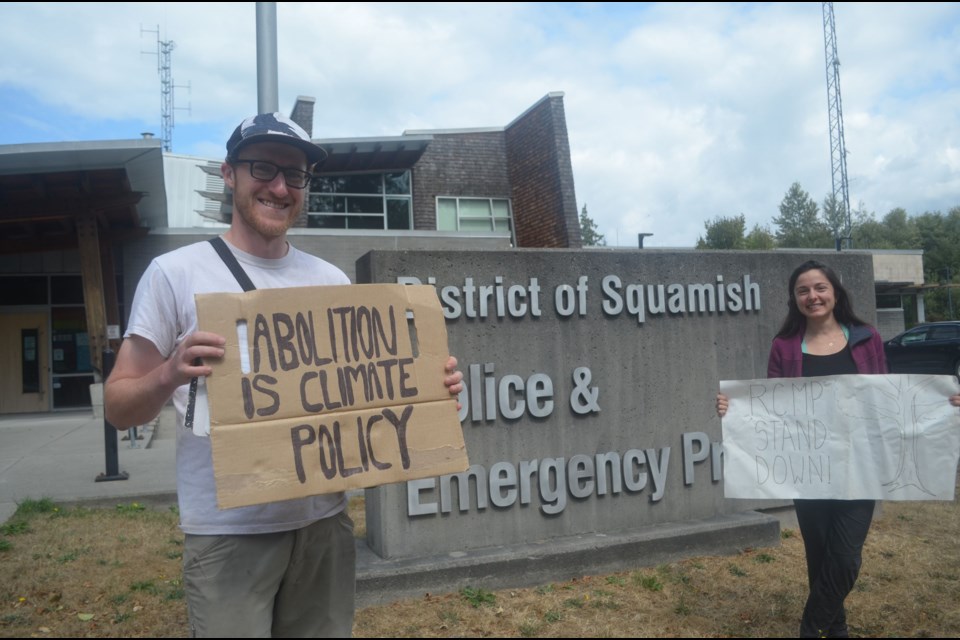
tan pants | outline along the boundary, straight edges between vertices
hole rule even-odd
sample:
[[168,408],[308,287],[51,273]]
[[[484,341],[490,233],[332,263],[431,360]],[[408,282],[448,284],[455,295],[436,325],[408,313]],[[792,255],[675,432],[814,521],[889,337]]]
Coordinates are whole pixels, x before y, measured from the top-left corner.
[[270,534],[213,536],[189,534],[185,536],[183,577],[192,637],[349,637],[352,633],[354,610],[356,550],[352,523],[346,511],[298,530]]

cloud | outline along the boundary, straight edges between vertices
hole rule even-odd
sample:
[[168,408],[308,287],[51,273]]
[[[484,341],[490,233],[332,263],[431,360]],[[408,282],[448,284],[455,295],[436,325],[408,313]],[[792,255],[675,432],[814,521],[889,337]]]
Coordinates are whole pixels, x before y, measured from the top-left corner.
[[[314,132],[320,138],[396,135],[407,129],[504,126],[549,92],[563,91],[578,207],[585,203],[608,242],[635,246],[637,232],[654,233],[645,246],[691,246],[704,231],[704,221],[743,213],[749,226],[770,224],[789,185],[796,181],[819,202],[832,189],[822,15],[819,3],[277,3],[280,110],[289,110],[299,95],[316,97]],[[130,138],[147,129],[159,133],[161,95],[156,42],[175,42],[171,55],[175,102],[174,151],[220,157],[225,139],[240,120],[257,109],[255,3],[9,3],[0,30],[6,54],[0,62],[0,109],[15,126],[0,133],[0,143],[61,140],[85,135]],[[881,215],[898,205],[913,214],[959,206],[956,171],[960,135],[960,6],[955,4],[841,3],[835,9],[851,201]]]

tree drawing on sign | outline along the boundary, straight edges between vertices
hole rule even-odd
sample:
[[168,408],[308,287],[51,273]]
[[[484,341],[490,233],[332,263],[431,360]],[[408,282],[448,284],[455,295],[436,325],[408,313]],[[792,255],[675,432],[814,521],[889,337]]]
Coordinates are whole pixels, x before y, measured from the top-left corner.
[[899,450],[896,467],[890,478],[883,483],[889,493],[912,487],[932,497],[937,495],[925,486],[918,461],[919,454],[918,449],[923,439],[919,426],[938,408],[931,401],[922,402],[923,397],[920,392],[934,380],[929,376],[889,375],[885,377],[887,384],[880,387],[881,401],[875,406],[867,401],[856,398],[846,398],[842,410],[848,417],[876,422],[890,421],[895,425],[899,433]]

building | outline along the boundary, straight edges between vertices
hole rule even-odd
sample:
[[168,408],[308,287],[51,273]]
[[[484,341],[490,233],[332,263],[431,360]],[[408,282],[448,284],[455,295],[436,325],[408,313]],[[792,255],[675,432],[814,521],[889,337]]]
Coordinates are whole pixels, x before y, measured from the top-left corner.
[[[148,138],[137,140],[0,146],[0,361],[6,374],[0,381],[0,414],[90,407],[90,385],[100,382],[122,335],[127,306],[141,274],[155,255],[220,233],[229,218],[229,196],[217,181],[219,162],[162,153],[160,140]],[[562,93],[549,93],[504,127],[405,132],[393,137],[316,140],[330,155],[318,169],[303,213],[291,232],[298,247],[333,262],[353,278],[355,260],[371,249],[492,249],[514,247],[581,247],[581,240]],[[291,116],[312,135],[313,99],[299,97]]]

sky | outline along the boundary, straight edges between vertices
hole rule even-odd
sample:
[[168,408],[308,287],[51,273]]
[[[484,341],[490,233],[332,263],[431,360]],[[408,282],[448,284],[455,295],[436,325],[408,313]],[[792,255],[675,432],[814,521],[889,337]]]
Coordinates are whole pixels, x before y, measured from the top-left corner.
[[[279,109],[288,115],[298,95],[315,97],[314,138],[397,136],[408,130],[504,127],[550,92],[563,92],[578,211],[584,206],[610,246],[636,246],[638,233],[649,233],[645,247],[690,247],[704,234],[707,221],[744,215],[748,233],[756,224],[774,231],[780,203],[795,181],[819,204],[833,190],[822,3],[276,3]],[[257,111],[256,3],[0,3],[0,144],[133,139],[148,131],[161,136],[161,83],[158,68],[158,42],[174,43],[171,57],[175,107],[172,152],[220,160],[226,140],[239,121]],[[912,215],[960,207],[960,3],[834,3],[834,12],[851,208],[882,216],[899,206]]]

